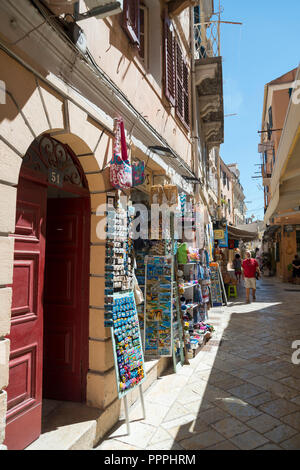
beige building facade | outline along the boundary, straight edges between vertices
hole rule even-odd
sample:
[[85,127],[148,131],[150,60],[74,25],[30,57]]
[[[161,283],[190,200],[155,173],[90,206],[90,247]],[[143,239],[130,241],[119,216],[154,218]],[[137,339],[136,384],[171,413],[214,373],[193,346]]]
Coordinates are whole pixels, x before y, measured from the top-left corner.
[[272,264],[276,269],[276,275],[284,281],[291,280],[292,273],[291,264],[296,254],[300,255],[300,206],[299,189],[300,181],[299,177],[300,133],[299,87],[300,69],[296,68],[267,84],[265,90],[262,123],[262,137],[260,147],[263,157],[262,171],[265,194],[265,215],[264,220],[266,228],[264,238],[269,251],[272,255]]

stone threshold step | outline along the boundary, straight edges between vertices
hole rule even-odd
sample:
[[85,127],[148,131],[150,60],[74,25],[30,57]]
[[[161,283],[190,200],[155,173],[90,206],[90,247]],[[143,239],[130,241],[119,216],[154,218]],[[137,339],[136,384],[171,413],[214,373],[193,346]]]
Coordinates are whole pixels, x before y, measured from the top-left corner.
[[[54,401],[56,400],[45,400],[43,403],[44,416],[42,433],[39,438],[27,447],[26,450],[85,450],[92,449],[116,423],[120,418],[122,419],[123,412],[120,401],[117,399],[104,410],[93,408],[81,403]],[[161,364],[161,360],[150,360],[145,362],[145,366],[147,377],[143,385],[143,390],[146,391],[157,379],[164,368],[165,364]],[[139,398],[139,393],[135,388],[128,396],[128,403],[130,408],[133,408]]]
[[[53,410],[46,418],[42,433],[39,438],[27,447],[26,450],[77,450],[92,449],[96,434],[97,422],[101,417],[102,411],[96,408],[91,408],[84,404],[71,402],[57,402],[57,406]],[[51,400],[53,406],[55,406],[55,401]]]

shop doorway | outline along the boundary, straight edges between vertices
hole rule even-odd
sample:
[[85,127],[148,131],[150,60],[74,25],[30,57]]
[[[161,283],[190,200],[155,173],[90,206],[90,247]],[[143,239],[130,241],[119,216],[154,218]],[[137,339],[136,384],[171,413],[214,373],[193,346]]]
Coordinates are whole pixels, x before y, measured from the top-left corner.
[[75,156],[69,147],[46,135],[35,140],[29,148],[22,165],[18,184],[14,257],[12,309],[9,384],[7,388],[8,406],[5,442],[9,449],[23,449],[40,436],[43,398],[80,402],[85,401],[86,381],[88,366],[89,256],[90,220],[90,203],[88,187],[82,170]]

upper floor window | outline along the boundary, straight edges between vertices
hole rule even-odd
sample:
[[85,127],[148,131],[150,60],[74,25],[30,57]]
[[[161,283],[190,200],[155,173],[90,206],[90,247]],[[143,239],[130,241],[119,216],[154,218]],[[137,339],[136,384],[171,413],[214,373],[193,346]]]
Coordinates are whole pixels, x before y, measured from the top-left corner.
[[189,127],[190,123],[189,108],[189,69],[180,44],[178,40],[175,36],[174,27],[167,16],[164,23],[164,82],[165,94],[170,103],[175,106],[177,115],[186,127]]
[[227,173],[223,172],[223,186],[226,186],[226,181],[227,177],[226,179],[226,174]]
[[272,110],[272,106],[270,106],[268,111],[269,121],[270,129],[274,128],[273,127],[273,121]]
[[146,69],[148,66],[148,33],[149,29],[148,24],[148,8],[139,0],[124,0],[123,12],[122,21],[122,26],[127,35],[132,43],[137,46],[138,52],[140,57],[144,63]]
[[124,0],[123,9],[122,26],[132,43],[137,45],[139,48],[140,44],[140,0]]
[[139,54],[143,62],[146,69],[148,68],[148,34],[149,29],[148,22],[149,21],[148,16],[148,9],[145,5],[141,4],[140,4],[139,8],[140,18],[140,44],[138,50],[139,50]]

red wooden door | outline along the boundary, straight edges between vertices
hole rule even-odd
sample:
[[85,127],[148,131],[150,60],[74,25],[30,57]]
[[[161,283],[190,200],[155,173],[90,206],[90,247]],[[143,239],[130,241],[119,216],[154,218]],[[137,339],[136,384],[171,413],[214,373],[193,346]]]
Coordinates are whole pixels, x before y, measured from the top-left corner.
[[46,255],[45,274],[44,317],[44,372],[43,377],[44,397],[59,400],[68,400],[80,402],[85,399],[86,385],[86,377],[88,366],[88,312],[89,264],[89,198],[60,198],[48,200],[47,213]]
[[24,448],[40,436],[41,427],[42,386],[43,330],[43,305],[42,300],[44,276],[45,241],[45,227],[47,186],[42,183],[35,182],[20,176],[17,195],[16,227],[14,236],[15,240],[11,332],[9,336],[11,343],[9,382],[7,389],[8,399],[8,406],[5,444],[12,450]]

